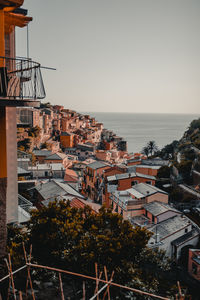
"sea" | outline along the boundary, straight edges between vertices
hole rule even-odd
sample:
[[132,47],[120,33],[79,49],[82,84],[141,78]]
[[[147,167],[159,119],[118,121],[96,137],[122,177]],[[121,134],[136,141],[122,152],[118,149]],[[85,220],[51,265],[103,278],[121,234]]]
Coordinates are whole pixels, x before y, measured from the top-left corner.
[[128,150],[130,153],[141,152],[143,147],[151,140],[154,140],[159,149],[170,143],[174,140],[179,140],[183,135],[189,126],[192,120],[200,118],[200,114],[173,114],[133,113],[121,113],[99,112],[88,112],[91,117],[95,117],[98,121],[103,123],[105,128],[111,130],[119,136],[123,137],[128,143]]

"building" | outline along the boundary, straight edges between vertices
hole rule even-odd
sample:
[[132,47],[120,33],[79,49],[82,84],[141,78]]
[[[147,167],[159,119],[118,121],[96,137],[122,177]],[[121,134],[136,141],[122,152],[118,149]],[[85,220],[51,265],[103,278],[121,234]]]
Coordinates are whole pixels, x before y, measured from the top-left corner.
[[69,184],[54,180],[52,180],[47,182],[43,183],[42,182],[32,189],[31,188],[31,192],[33,195],[33,199],[35,199],[35,201],[34,205],[38,208],[42,207],[43,206],[48,206],[49,202],[55,201],[56,199],[59,200],[67,200],[71,201],[73,198],[84,199],[85,199],[83,195],[82,195],[72,187]]
[[195,279],[200,282],[200,249],[189,249],[188,266],[188,273]]
[[118,172],[114,175],[106,177],[105,184],[104,194],[103,198],[107,207],[111,204],[109,199],[111,193],[117,190],[119,191],[123,191],[131,188],[135,185],[139,183],[146,183],[154,186],[155,184],[156,178],[153,176],[143,174],[135,172],[118,174],[120,172]]
[[0,203],[1,201],[0,212],[1,217],[0,226],[0,257],[5,254],[6,246],[6,223],[15,222],[18,220],[18,206],[17,167],[17,148],[16,106],[37,107],[40,103],[40,99],[45,98],[45,92],[40,69],[40,64],[33,61],[29,58],[16,58],[15,49],[15,27],[25,27],[33,19],[27,16],[27,10],[21,7],[24,1],[22,0],[0,0],[0,86],[0,138],[1,142],[0,153]]
[[154,218],[151,218],[149,212],[147,215],[146,212],[145,207],[149,205],[154,205],[155,201],[159,201],[164,203],[168,203],[168,195],[166,192],[159,189],[157,187],[142,183],[135,185],[131,188],[126,190],[121,191],[117,190],[111,193],[109,201],[114,212],[116,212],[122,215],[124,219],[129,219],[136,216],[146,215],[150,221]]
[[60,142],[62,147],[65,148],[73,148],[74,146],[74,134],[67,132],[61,132],[60,137]]
[[45,164],[38,164],[35,166],[31,166],[28,168],[29,174],[31,174],[32,179],[39,179],[44,178],[42,179],[49,178],[58,178],[63,179],[65,175],[65,169],[62,163],[47,163]]
[[83,190],[86,195],[90,198],[95,201],[99,201],[98,196],[100,189],[101,178],[105,170],[110,168],[110,167],[107,163],[100,161],[96,161],[92,163],[87,165],[85,172],[83,183]]

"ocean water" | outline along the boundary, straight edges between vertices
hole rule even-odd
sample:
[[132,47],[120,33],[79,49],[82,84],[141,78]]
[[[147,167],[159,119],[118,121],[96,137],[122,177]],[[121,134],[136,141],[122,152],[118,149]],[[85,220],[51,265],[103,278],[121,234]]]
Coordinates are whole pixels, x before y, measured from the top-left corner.
[[105,128],[112,130],[118,135],[124,138],[128,143],[128,152],[140,152],[145,145],[146,145],[148,141],[153,140],[155,141],[159,149],[175,140],[180,139],[185,131],[189,126],[192,120],[200,118],[200,114],[193,115],[183,114],[153,114],[131,113],[119,113],[97,112],[89,112],[91,117],[95,117],[98,121],[103,123]]

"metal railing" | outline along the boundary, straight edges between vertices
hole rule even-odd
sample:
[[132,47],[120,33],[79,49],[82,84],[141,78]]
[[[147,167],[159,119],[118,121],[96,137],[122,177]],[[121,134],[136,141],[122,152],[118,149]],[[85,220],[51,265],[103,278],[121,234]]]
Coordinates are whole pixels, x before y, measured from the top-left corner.
[[41,99],[45,98],[45,91],[40,68],[41,67],[39,63],[35,62],[30,59],[24,58],[14,58],[4,57],[0,56],[0,98],[4,98],[10,100],[14,99],[15,100],[32,100]]

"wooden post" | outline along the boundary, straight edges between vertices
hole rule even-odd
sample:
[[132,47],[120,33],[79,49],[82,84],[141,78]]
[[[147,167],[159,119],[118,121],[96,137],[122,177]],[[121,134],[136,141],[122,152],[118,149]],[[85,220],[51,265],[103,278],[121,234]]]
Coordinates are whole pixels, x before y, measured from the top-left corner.
[[60,271],[59,274],[59,278],[60,284],[61,296],[61,300],[65,300],[64,297],[63,289],[63,285]]
[[[27,277],[27,281],[29,281],[32,295],[33,300],[35,300],[35,297],[32,283],[30,271],[30,266],[27,264],[30,264],[31,255],[32,249],[32,245],[30,248],[30,253],[29,260],[28,262],[26,252],[25,247],[23,242],[23,249],[24,253],[25,261],[27,265],[27,273],[28,273]],[[26,292],[26,297],[27,295],[27,290]],[[27,287],[28,289],[28,285],[27,283]]]
[[17,300],[15,292],[15,288],[13,276],[12,272],[12,268],[10,254],[8,254],[8,258],[9,262],[8,263],[7,259],[5,259],[8,270],[9,273],[12,286],[14,299]]
[[86,298],[86,292],[85,285],[85,281],[83,281],[83,300],[87,299]]
[[110,300],[110,288],[109,290],[110,286],[110,282],[111,282],[114,275],[114,271],[112,272],[111,277],[109,281],[109,283],[108,281],[107,270],[105,265],[104,267],[104,271],[106,280],[108,283],[107,289],[106,290],[104,294],[103,299],[104,300],[107,294],[108,294],[108,300]]

